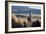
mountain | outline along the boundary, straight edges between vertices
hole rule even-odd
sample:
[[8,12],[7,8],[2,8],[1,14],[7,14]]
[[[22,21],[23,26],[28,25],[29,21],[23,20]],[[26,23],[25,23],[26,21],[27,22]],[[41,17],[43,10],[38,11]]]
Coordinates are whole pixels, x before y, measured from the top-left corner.
[[34,14],[41,14],[41,10],[39,9],[30,8],[27,6],[12,6],[12,13],[21,14],[29,14],[33,13]]

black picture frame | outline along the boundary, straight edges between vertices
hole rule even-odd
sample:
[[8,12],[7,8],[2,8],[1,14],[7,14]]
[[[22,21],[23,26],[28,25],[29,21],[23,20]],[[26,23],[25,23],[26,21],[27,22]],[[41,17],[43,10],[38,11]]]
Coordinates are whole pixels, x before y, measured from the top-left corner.
[[[41,2],[30,2],[18,1],[5,1],[5,33],[14,33],[25,32],[36,32],[41,31],[45,31],[45,3]],[[43,30],[36,30],[24,31],[18,31],[8,32],[8,2],[15,2],[26,3],[38,4],[43,4],[43,14],[44,12],[43,16],[44,14],[43,19],[44,17],[43,21],[44,19],[43,23],[44,21],[43,25],[44,24]]]

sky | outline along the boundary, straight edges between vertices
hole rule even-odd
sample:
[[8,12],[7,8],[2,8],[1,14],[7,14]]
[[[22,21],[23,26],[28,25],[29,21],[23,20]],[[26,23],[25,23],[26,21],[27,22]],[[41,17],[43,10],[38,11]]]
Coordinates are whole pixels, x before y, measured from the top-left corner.
[[38,6],[28,6],[29,8],[40,9],[42,7]]
[[12,6],[12,12],[18,14],[32,14],[30,13],[35,14],[41,14],[41,12],[40,7],[36,7],[32,6],[34,7],[28,6]]

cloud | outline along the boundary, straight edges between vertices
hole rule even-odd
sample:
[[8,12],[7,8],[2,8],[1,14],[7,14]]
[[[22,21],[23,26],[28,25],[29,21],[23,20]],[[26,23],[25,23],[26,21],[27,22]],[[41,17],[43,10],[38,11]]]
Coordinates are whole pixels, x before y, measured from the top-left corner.
[[28,6],[29,8],[40,9],[42,8],[39,6]]

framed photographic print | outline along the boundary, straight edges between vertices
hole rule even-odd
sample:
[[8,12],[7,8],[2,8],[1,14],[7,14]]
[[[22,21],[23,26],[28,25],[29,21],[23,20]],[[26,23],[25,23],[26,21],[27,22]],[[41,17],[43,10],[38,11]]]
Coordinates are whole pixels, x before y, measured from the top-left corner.
[[30,32],[41,31],[45,31],[45,4],[41,2],[28,2],[16,1],[6,1],[5,4],[5,31],[6,33],[11,32],[11,33],[16,32]]

